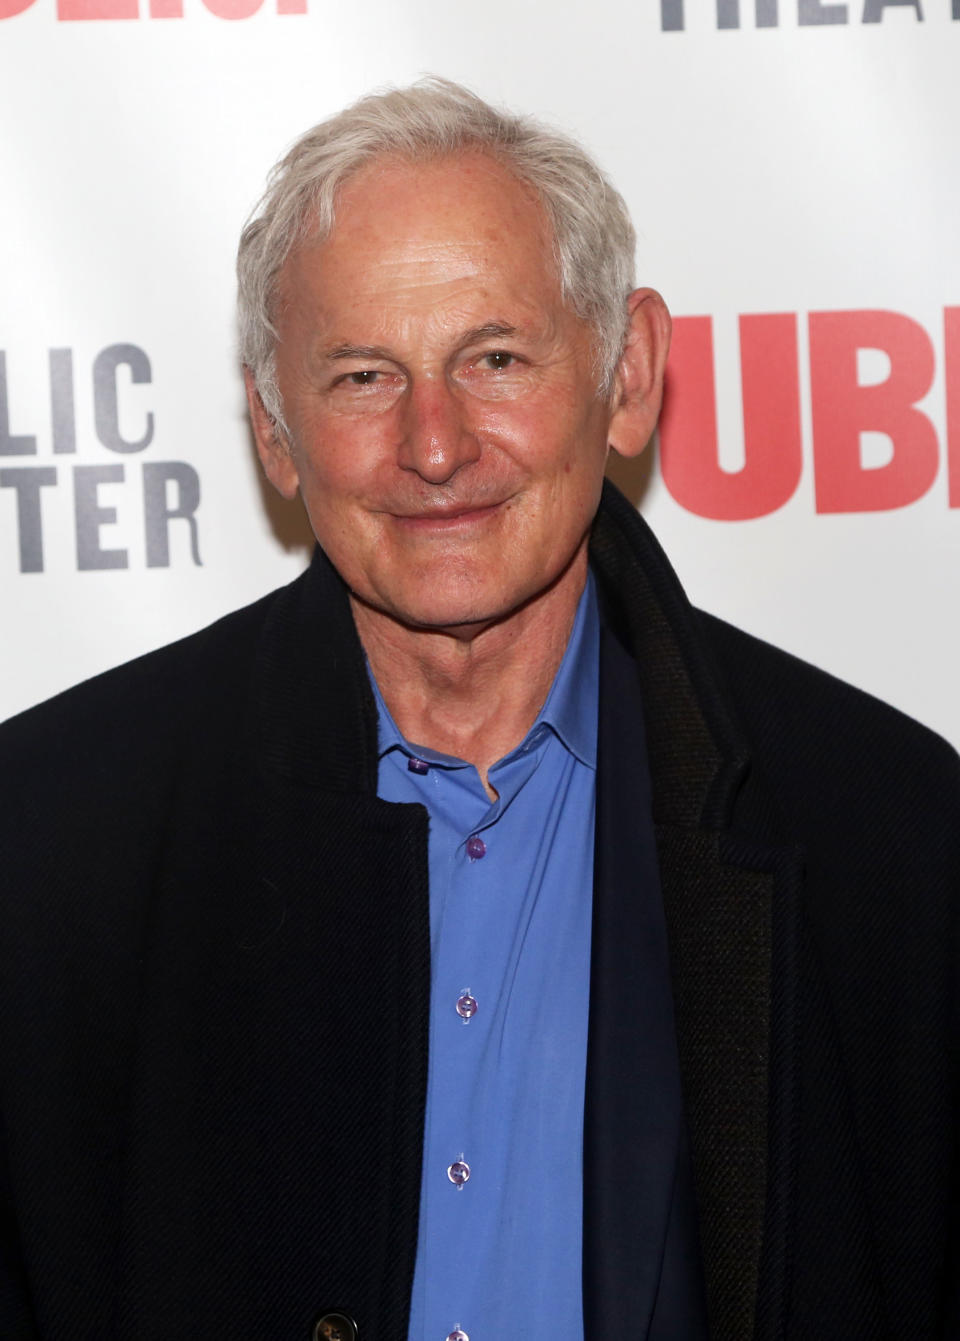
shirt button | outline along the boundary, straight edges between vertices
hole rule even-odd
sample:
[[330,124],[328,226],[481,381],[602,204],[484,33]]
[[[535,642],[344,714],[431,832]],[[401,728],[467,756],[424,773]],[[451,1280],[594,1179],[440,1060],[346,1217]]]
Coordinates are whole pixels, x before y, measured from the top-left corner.
[[469,1021],[476,1012],[478,1008],[478,1003],[466,989],[458,998],[456,1004],[456,1008],[457,1012],[464,1021]]
[[313,1333],[314,1341],[358,1341],[358,1331],[355,1323],[343,1313],[326,1313],[317,1323]]
[[448,1178],[458,1189],[462,1189],[470,1177],[471,1172],[468,1164],[462,1160],[458,1160],[448,1166],[447,1173]]
[[469,1336],[461,1328],[457,1327],[455,1330],[448,1334],[446,1341],[469,1341]]
[[484,841],[480,836],[475,834],[469,837],[465,845],[467,854],[472,860],[480,860],[485,854],[487,849]]
[[429,766],[425,761],[415,757],[409,757],[407,764],[408,771],[420,775],[426,775],[429,771]]

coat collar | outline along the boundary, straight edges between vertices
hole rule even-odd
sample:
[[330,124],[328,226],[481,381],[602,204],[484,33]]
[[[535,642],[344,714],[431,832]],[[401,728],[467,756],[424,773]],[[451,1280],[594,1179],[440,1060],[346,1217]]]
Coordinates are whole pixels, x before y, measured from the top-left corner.
[[252,694],[251,744],[262,768],[289,781],[334,792],[375,794],[377,782],[377,713],[366,670],[364,654],[356,632],[345,585],[323,552],[317,547],[308,571],[276,595],[262,633]]
[[647,747],[653,784],[654,819],[659,823],[719,828],[727,823],[749,763],[749,753],[738,724],[715,677],[709,657],[704,648],[694,613],[672,568],[645,521],[609,481],[591,536],[591,559],[600,579],[609,624],[636,662],[646,718]]

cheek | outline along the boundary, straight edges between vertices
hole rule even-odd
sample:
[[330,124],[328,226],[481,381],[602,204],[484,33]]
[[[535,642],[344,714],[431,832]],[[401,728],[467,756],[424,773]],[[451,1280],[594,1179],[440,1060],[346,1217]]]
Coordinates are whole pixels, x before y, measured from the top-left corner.
[[578,423],[583,419],[573,408],[568,415],[555,404],[548,406],[515,404],[494,409],[486,408],[474,417],[473,430],[478,438],[506,452],[516,464],[533,475],[547,475],[572,468],[576,459],[576,448],[579,441]]
[[370,430],[373,426],[334,420],[310,425],[304,438],[307,445],[296,450],[295,457],[301,482],[321,507],[332,508],[364,495],[383,472],[386,462],[381,433]]

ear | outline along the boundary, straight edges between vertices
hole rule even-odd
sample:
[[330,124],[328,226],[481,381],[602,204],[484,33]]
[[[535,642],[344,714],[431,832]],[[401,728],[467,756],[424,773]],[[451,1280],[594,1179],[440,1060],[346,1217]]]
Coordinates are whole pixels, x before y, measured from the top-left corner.
[[245,366],[243,370],[244,381],[251,422],[258,454],[266,476],[284,499],[290,500],[295,497],[299,486],[299,477],[286,436],[267,411],[257,387],[251,370]]
[[652,289],[637,289],[627,299],[628,326],[624,350],[617,367],[608,442],[623,457],[635,457],[641,453],[652,436],[661,408],[665,367],[670,344],[671,318],[661,295]]

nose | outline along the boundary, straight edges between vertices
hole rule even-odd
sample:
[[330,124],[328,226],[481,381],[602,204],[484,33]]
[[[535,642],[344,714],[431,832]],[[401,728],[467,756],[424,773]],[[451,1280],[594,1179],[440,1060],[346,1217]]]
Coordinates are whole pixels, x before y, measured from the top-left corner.
[[465,408],[444,378],[416,381],[407,391],[402,411],[398,461],[401,468],[414,471],[428,483],[438,485],[446,483],[463,466],[477,460],[481,453],[481,444],[467,422]]

